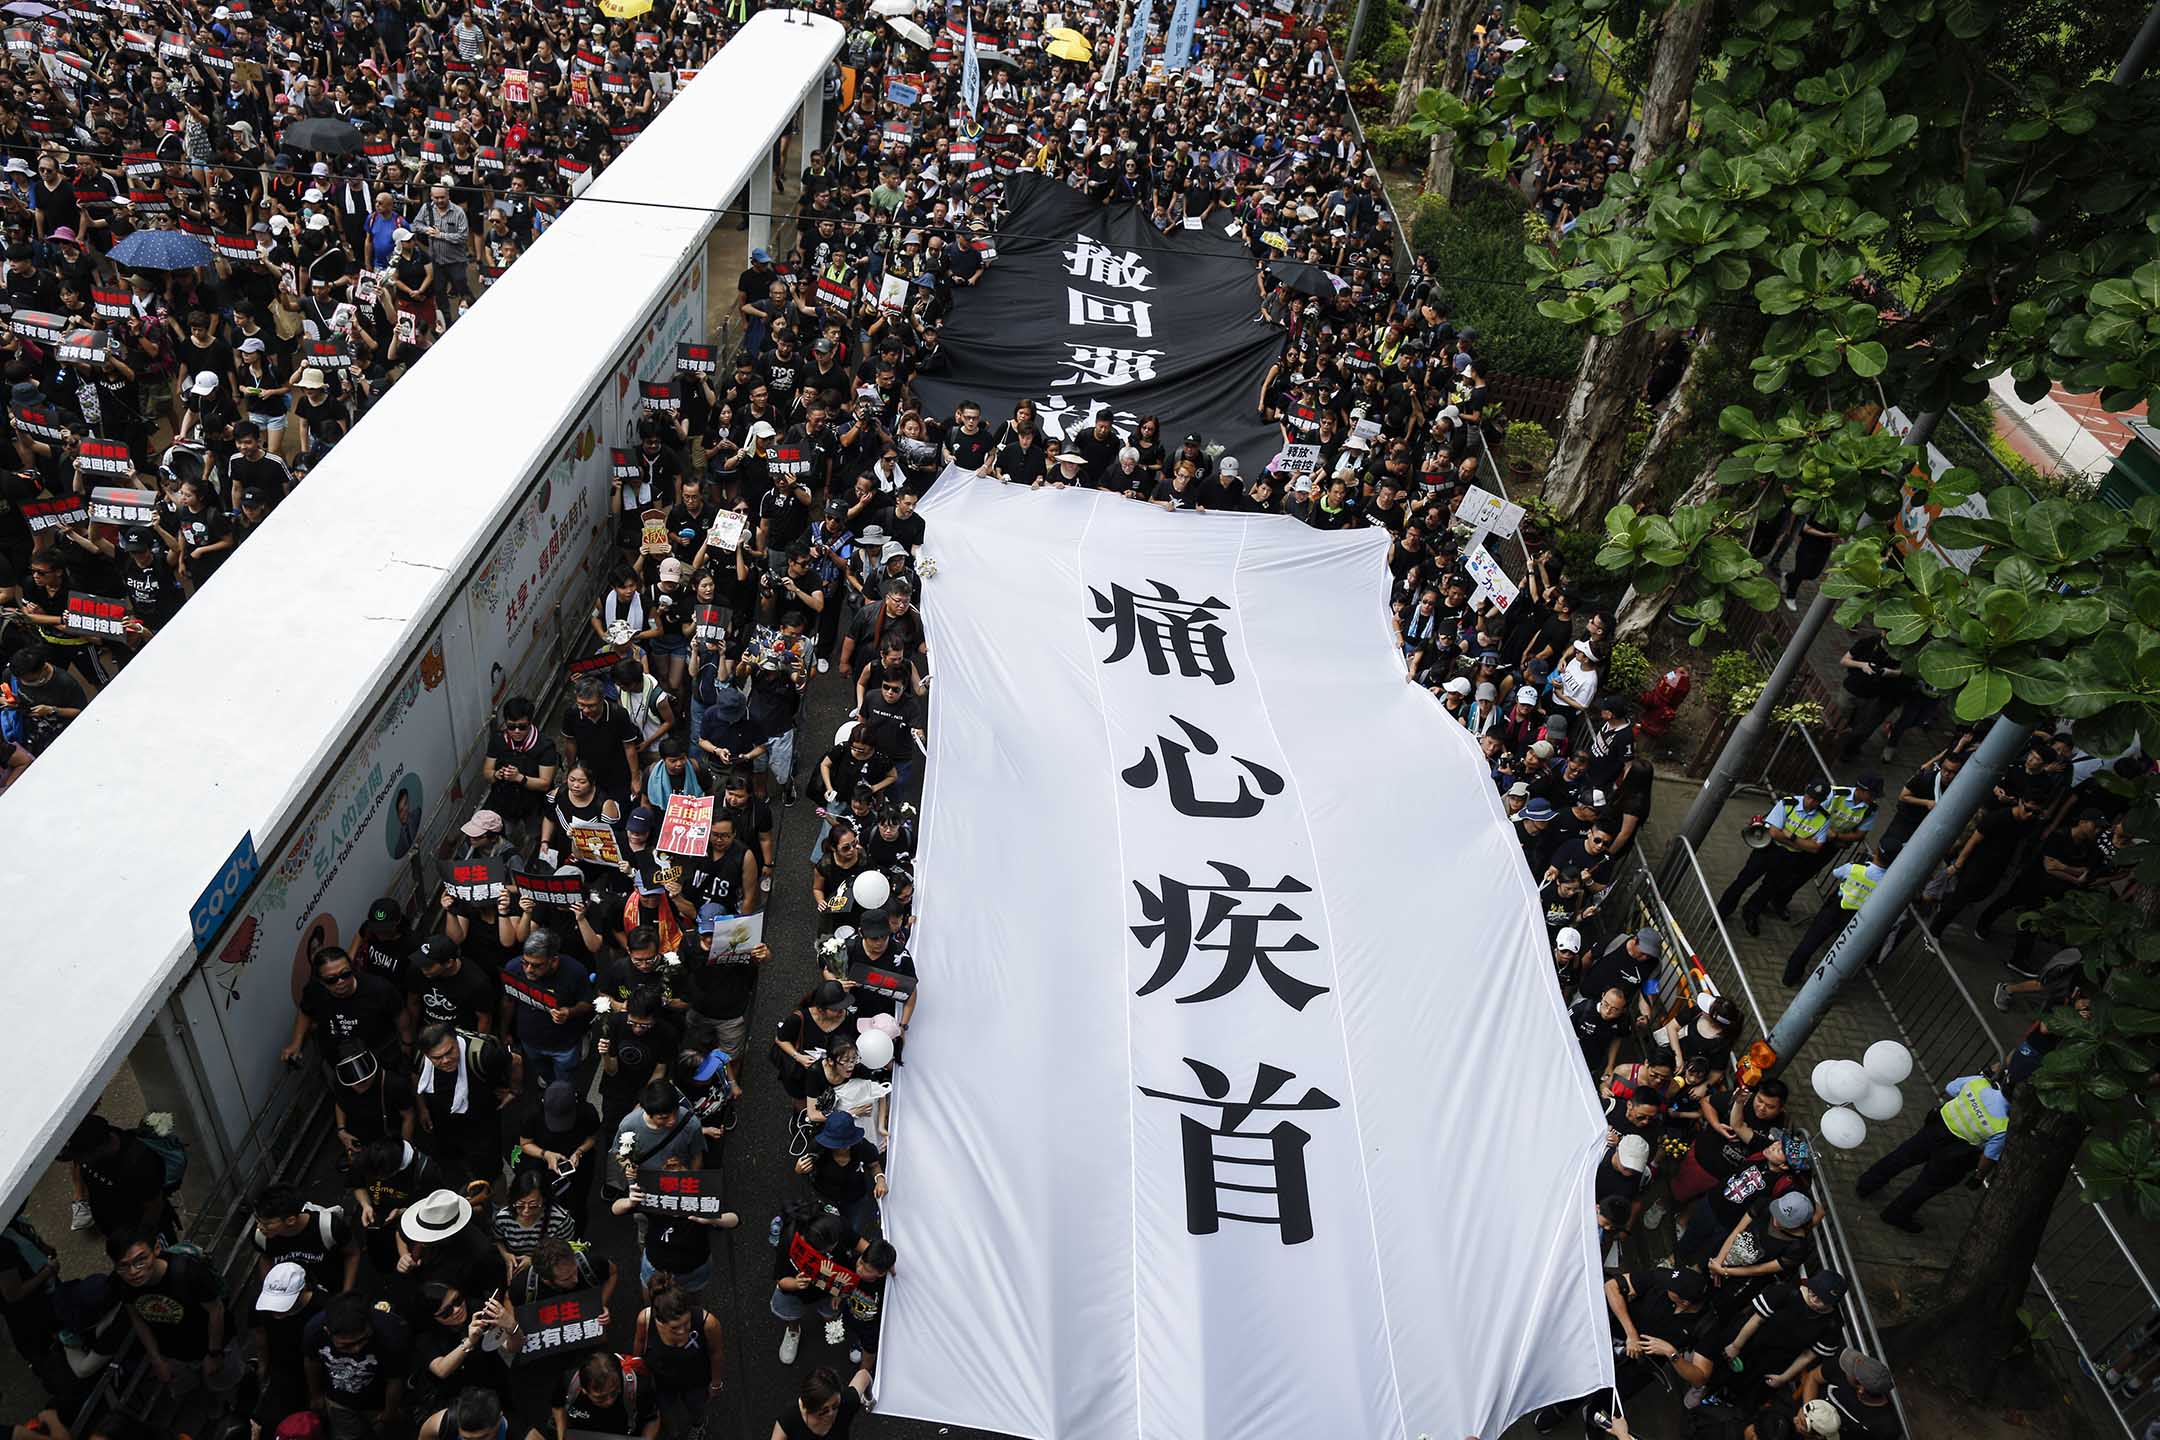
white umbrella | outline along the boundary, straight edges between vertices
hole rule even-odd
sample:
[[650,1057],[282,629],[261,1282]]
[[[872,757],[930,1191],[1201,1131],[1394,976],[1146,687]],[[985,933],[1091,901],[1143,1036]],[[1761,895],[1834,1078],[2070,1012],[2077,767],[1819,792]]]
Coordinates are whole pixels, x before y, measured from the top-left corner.
[[923,4],[923,0],[875,0],[870,9],[873,15],[882,18],[901,16],[910,16],[919,12]]
[[1521,37],[1514,37],[1502,42],[1497,48],[1504,53],[1513,53],[1525,47],[1528,43],[1526,39]]
[[932,38],[927,30],[914,21],[903,17],[891,16],[886,18],[887,26],[908,42],[919,47],[928,48],[932,45]]

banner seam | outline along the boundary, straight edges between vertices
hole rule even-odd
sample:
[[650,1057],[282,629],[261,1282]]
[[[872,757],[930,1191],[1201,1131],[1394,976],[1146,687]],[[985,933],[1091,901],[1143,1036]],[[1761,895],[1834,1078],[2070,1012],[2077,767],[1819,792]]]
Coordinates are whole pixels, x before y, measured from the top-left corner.
[[[1142,1336],[1139,1309],[1137,1104],[1138,1088],[1134,1065],[1130,979],[1121,922],[1119,926],[1119,968],[1126,1041],[1128,1132],[1128,1215],[1131,1240],[1129,1297],[1132,1320],[1133,1385],[1132,1390],[1136,1437],[1145,1437],[1141,1375]],[[1108,766],[1112,826],[1117,838],[1120,877],[1127,873],[1121,799],[1117,783],[1115,740],[1102,684],[1102,665],[1097,659],[1083,604],[1076,609],[1097,703]],[[1074,570],[1083,590],[1089,589],[1085,556],[1087,541],[1103,502],[1103,492],[1094,491],[1086,520],[1074,545]],[[1125,905],[1122,878],[1115,896],[1114,913],[1122,919]]]
[[1387,1268],[1380,1253],[1372,1188],[1365,1156],[1364,1130],[1353,1058],[1348,1037],[1336,933],[1326,880],[1304,799],[1303,785],[1274,720],[1265,680],[1258,673],[1242,618],[1247,616],[1240,593],[1243,561],[1254,520],[1243,518],[1231,571],[1231,590],[1241,621],[1236,631],[1238,643],[1253,677],[1258,710],[1278,753],[1291,768],[1292,781],[1297,785],[1297,814],[1313,864],[1313,881],[1327,931],[1327,948],[1348,1099],[1359,1154],[1358,1175],[1364,1197],[1375,1277],[1375,1290],[1379,1300],[1399,1435],[1406,1438],[1412,1433],[1406,1416],[1400,1373],[1395,1358],[1394,1329],[1387,1290]]

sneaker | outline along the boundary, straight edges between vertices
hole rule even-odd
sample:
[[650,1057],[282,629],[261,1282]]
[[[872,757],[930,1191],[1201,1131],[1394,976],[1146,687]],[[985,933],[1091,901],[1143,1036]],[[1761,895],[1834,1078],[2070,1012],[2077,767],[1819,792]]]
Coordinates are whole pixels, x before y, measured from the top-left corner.
[[2011,998],[2008,983],[1997,983],[1993,988],[1991,999],[1994,1008],[2001,1012],[2007,1013],[2011,1007]]
[[1797,602],[1795,597],[1787,596],[1783,602],[1784,608],[1789,612],[1797,612]]
[[1894,761],[1896,756],[1896,746],[1894,742],[1884,744],[1879,757],[1886,762]]
[[772,887],[772,876],[769,870],[760,877],[760,892],[769,894]]
[[71,1201],[70,1216],[70,1229],[77,1232],[92,1229],[94,1222],[93,1213],[89,1203],[85,1198]]
[[786,1365],[793,1364],[799,1353],[801,1335],[799,1327],[789,1327],[784,1332],[779,1349],[779,1363]]
[[851,1348],[847,1355],[851,1364],[860,1364],[863,1358],[863,1351],[859,1348]]
[[778,1247],[783,1230],[783,1217],[776,1215],[769,1226],[768,1237],[768,1244],[774,1248]]
[[2039,969],[2029,959],[2025,961],[2019,961],[2015,959],[2009,959],[2004,962],[2005,968],[2014,974],[2025,979],[2036,979],[2039,975]]
[[1686,1409],[1692,1410],[1700,1407],[1706,1392],[1706,1386],[1696,1385],[1688,1388],[1683,1397],[1683,1404]]
[[824,1331],[826,1343],[830,1345],[838,1345],[844,1343],[847,1337],[843,1321],[836,1317],[825,1322]]
[[2107,1388],[2112,1390],[2120,1386],[2124,1378],[2122,1374],[2118,1369],[2110,1367],[2101,1378],[2102,1384]]
[[783,804],[788,807],[793,807],[799,803],[799,794],[793,783],[790,782],[783,786],[782,792]]

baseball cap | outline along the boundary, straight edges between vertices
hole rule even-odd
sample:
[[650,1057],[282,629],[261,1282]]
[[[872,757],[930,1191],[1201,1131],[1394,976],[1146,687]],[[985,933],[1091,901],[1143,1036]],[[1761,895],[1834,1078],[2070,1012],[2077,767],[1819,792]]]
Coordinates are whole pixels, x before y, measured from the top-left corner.
[[1470,695],[1473,689],[1471,681],[1465,677],[1457,677],[1448,681],[1442,688],[1447,692],[1459,696],[1466,697]]
[[1638,947],[1647,955],[1654,959],[1662,954],[1662,940],[1657,930],[1651,927],[1644,927],[1637,931],[1634,938]]
[[1615,1153],[1618,1166],[1630,1173],[1639,1175],[1645,1173],[1648,1167],[1650,1152],[1648,1139],[1639,1134],[1629,1134],[1619,1140]]
[[462,833],[471,838],[477,839],[485,835],[499,833],[503,830],[503,820],[499,813],[489,809],[483,809],[475,812],[461,828]]
[[771,263],[772,258],[768,250],[762,247],[752,249],[750,257],[753,262],[760,263]]
[[682,579],[684,574],[684,567],[679,559],[671,557],[661,562],[659,568],[659,578],[663,581],[678,581]]
[[243,339],[237,348],[240,353],[260,353],[266,350],[266,343],[260,336]]
[[1895,1386],[1895,1376],[1884,1362],[1856,1349],[1847,1348],[1840,1355],[1840,1367],[1847,1379],[1860,1388],[1878,1394],[1888,1394]]
[[287,1260],[272,1267],[263,1282],[256,1300],[256,1308],[261,1311],[283,1314],[292,1310],[306,1287],[306,1271],[300,1264]]
[[391,897],[382,897],[372,901],[362,927],[364,933],[379,934],[394,932],[402,923],[403,918],[402,911],[395,899]]
[[412,957],[415,965],[423,967],[457,958],[459,953],[457,943],[445,935],[439,934],[428,937],[417,947]]
[[1518,689],[1515,696],[1516,704],[1534,704],[1538,697],[1537,690],[1530,686],[1523,686]]
[[1823,1269],[1803,1277],[1802,1283],[1820,1299],[1833,1305],[1844,1297],[1849,1287],[1844,1276],[1835,1270]]
[[393,231],[393,242],[401,243],[414,239],[414,232],[407,228],[400,226]]
[[641,805],[633,810],[626,821],[626,828],[630,833],[649,834],[657,828],[658,814],[652,806]]
[[204,371],[196,374],[188,385],[189,393],[199,396],[208,396],[218,388],[219,378],[214,372]]
[[1556,752],[1554,745],[1550,741],[1542,739],[1534,742],[1529,748],[1530,752],[1542,759],[1552,759]]
[[1841,1434],[1842,1415],[1830,1400],[1819,1398],[1808,1402],[1802,1407],[1800,1418],[1802,1433],[1815,1437],[1835,1437]]
[[1556,950],[1579,954],[1583,947],[1583,939],[1579,930],[1573,927],[1565,927],[1559,931],[1554,943]]
[[153,549],[154,543],[153,537],[147,529],[138,527],[125,530],[120,538],[122,547],[132,552],[147,552]]
[[1790,1191],[1774,1199],[1770,1208],[1771,1219],[1777,1224],[1789,1230],[1796,1230],[1810,1222],[1815,1214],[1814,1203],[1808,1196],[1798,1191]]
[[864,914],[855,923],[856,934],[860,938],[890,937],[893,929],[890,914],[883,910],[874,910]]

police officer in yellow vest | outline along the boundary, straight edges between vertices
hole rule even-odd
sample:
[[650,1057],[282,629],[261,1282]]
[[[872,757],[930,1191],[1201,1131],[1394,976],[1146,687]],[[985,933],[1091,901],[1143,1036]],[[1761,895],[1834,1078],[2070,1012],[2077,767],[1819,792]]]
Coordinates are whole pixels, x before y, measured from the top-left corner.
[[1782,799],[1765,818],[1771,843],[1751,852],[1747,862],[1718,898],[1718,915],[1728,918],[1750,888],[1755,889],[1742,915],[1750,935],[1759,934],[1761,912],[1779,892],[1786,877],[1805,867],[1824,851],[1831,818],[1824,804],[1831,790],[1827,782],[1816,781],[1798,795]]
[[1902,843],[1896,836],[1886,836],[1878,853],[1840,867],[1836,873],[1837,885],[1826,896],[1785,963],[1783,977],[1784,985],[1795,988],[1826,946],[1830,944],[1872,894],[1898,853]]
[[1946,1088],[1947,1102],[1927,1114],[1919,1130],[1864,1173],[1857,1183],[1857,1193],[1864,1199],[1879,1191],[1892,1177],[1915,1166],[1923,1167],[1920,1174],[1881,1212],[1885,1222],[1913,1234],[1924,1230],[1915,1213],[1924,1202],[1968,1176],[1975,1189],[1999,1161],[2006,1141],[2010,1100],[2002,1087],[1999,1066],[1991,1066],[1984,1073],[1955,1079]]
[[1809,856],[1797,856],[1783,877],[1764,888],[1768,893],[1761,908],[1767,908],[1786,920],[1786,909],[1793,897],[1842,851],[1872,833],[1884,784],[1881,775],[1867,774],[1851,786],[1831,787],[1822,804],[1828,819],[1822,848]]

